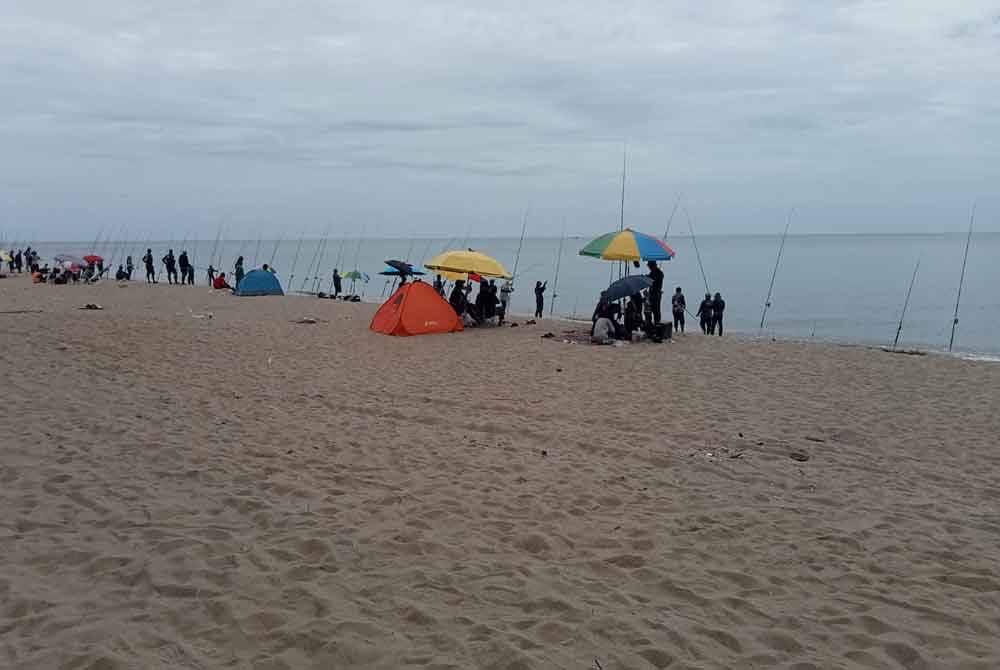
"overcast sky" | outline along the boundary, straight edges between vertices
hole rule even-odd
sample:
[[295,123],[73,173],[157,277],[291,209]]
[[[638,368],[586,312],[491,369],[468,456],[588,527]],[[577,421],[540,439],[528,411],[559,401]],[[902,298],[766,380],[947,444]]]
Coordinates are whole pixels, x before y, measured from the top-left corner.
[[660,234],[679,193],[700,234],[780,231],[785,213],[794,206],[797,232],[934,231],[964,229],[973,199],[979,199],[980,228],[1000,230],[1000,3],[976,0],[663,2],[549,2],[261,0],[0,0],[0,228],[21,238],[90,239],[102,228],[119,226],[154,235],[166,225],[211,239],[222,222],[230,235],[332,229],[378,235],[517,234],[526,207],[533,234],[588,233],[617,228],[623,145],[629,155],[625,224]]

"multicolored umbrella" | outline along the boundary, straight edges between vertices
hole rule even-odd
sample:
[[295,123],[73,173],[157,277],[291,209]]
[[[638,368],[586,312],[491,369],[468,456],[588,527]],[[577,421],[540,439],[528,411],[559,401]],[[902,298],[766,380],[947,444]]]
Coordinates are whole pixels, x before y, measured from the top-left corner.
[[414,275],[422,275],[426,274],[422,269],[403,261],[393,260],[386,260],[387,268],[378,274],[385,276]]
[[469,250],[465,251],[455,250],[445,252],[424,263],[427,269],[437,272],[446,272],[464,274],[477,274],[483,276],[511,279],[512,275],[498,260],[480,252]]
[[345,279],[348,279],[354,281],[361,281],[366,283],[370,280],[369,274],[355,270],[354,271],[350,271],[341,276]]
[[623,230],[603,235],[593,240],[580,250],[579,255],[614,261],[669,261],[675,256],[675,252],[660,239],[627,228]]
[[93,254],[82,257],[86,263],[92,264],[96,264],[104,261],[104,258],[101,256]]

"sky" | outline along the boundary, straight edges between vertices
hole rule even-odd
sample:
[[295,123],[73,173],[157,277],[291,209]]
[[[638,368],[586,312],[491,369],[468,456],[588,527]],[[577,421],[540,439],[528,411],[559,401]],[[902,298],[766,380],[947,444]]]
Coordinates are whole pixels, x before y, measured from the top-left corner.
[[214,238],[221,225],[227,237],[335,233],[387,236],[517,235],[527,213],[529,235],[589,234],[619,227],[623,157],[626,165],[625,225],[661,234],[679,200],[672,225],[685,230],[689,219],[700,234],[779,233],[791,212],[794,233],[962,231],[977,200],[979,229],[1000,230],[1000,2],[973,0],[663,2],[396,0],[348,3],[331,0],[93,0],[0,0],[0,239],[90,239],[104,231]]

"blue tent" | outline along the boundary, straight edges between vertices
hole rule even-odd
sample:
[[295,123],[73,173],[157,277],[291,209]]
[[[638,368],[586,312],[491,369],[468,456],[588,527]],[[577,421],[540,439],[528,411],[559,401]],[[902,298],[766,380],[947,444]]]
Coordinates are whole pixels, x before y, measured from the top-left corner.
[[235,295],[243,296],[285,295],[275,274],[267,271],[257,269],[251,271],[245,275],[236,288]]

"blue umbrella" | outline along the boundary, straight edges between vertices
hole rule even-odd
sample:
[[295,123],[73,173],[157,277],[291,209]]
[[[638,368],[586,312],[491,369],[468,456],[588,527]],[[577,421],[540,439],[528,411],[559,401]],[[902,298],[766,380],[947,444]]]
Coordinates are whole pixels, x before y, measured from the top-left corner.
[[603,294],[610,303],[621,299],[627,298],[648,288],[652,285],[653,280],[644,275],[632,275],[623,278],[612,283],[603,293]]

